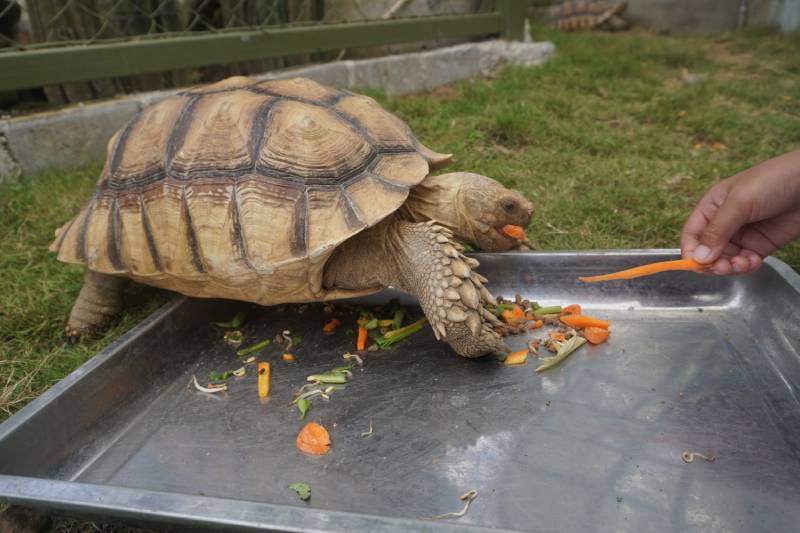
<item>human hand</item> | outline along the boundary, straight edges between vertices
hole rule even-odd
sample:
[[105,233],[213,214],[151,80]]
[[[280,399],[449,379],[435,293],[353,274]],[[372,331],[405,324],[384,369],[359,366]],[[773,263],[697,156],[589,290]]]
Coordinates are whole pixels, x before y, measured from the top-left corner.
[[686,221],[681,234],[681,250],[684,258],[693,258],[701,263],[710,264],[710,271],[722,275],[753,272],[760,267],[764,258],[778,248],[800,237],[800,149],[767,161],[722,181],[710,189],[700,201]]

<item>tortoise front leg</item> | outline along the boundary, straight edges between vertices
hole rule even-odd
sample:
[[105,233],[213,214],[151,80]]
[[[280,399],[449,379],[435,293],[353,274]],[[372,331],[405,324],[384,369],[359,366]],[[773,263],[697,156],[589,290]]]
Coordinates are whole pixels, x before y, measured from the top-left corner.
[[416,223],[394,219],[361,234],[340,246],[326,268],[323,282],[326,288],[358,289],[392,286],[417,297],[434,330],[436,337],[448,343],[459,354],[466,357],[475,357],[491,353],[508,352],[501,338],[492,328],[497,319],[482,307],[484,303],[495,303],[493,297],[482,284],[487,280],[472,270],[479,262],[463,255],[458,244],[453,243],[451,231],[432,222]]
[[99,332],[106,329],[123,308],[123,293],[129,279],[95,272],[87,270],[83,286],[70,314],[66,330],[67,337],[73,342],[79,340],[82,336]]

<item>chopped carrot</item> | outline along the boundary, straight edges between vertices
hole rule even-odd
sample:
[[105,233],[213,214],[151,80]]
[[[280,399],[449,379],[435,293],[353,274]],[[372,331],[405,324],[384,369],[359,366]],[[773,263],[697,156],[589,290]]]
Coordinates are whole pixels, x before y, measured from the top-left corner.
[[563,308],[559,316],[570,315],[582,315],[582,307],[578,304],[572,304]]
[[523,309],[519,306],[515,304],[512,309],[507,309],[502,312],[501,315],[505,322],[511,324],[520,322],[525,320],[525,313]]
[[564,342],[566,340],[566,336],[564,332],[561,332],[558,331],[554,332],[550,332],[549,337],[554,341],[560,342]]
[[625,280],[654,274],[667,271],[699,271],[707,269],[710,265],[703,264],[698,262],[693,259],[682,259],[678,260],[658,262],[643,265],[625,270],[602,275],[583,277],[577,278],[581,281],[590,283],[594,282],[625,279]]
[[314,455],[323,455],[329,452],[331,443],[328,431],[321,425],[315,422],[310,422],[302,428],[297,437],[296,442],[297,448],[303,452]]
[[528,349],[518,351],[509,353],[504,361],[505,365],[510,365],[525,364],[528,354]]
[[609,328],[611,322],[584,315],[566,315],[559,318],[562,322],[574,328],[578,328],[597,327],[605,329]]
[[509,224],[504,226],[502,230],[504,234],[512,238],[519,240],[526,240],[525,231],[523,227]]
[[270,366],[268,362],[259,362],[257,367],[258,383],[258,394],[260,398],[265,398],[269,396],[270,388]]
[[341,325],[341,321],[336,318],[333,318],[323,326],[323,331],[326,333],[331,333],[335,332],[337,328]]
[[584,329],[582,336],[587,339],[590,343],[595,345],[600,344],[606,341],[609,335],[609,330],[597,327],[588,327]]
[[359,325],[357,343],[357,351],[364,351],[366,348],[366,343],[368,334],[367,329],[363,325]]
[[283,361],[287,362],[291,362],[295,361],[295,358],[293,354],[289,353],[284,353],[282,356]]
[[530,321],[531,320],[535,320],[535,317],[533,313],[529,311],[525,313],[525,319]]
[[541,328],[544,325],[543,320],[537,320],[528,325],[528,329],[532,330]]

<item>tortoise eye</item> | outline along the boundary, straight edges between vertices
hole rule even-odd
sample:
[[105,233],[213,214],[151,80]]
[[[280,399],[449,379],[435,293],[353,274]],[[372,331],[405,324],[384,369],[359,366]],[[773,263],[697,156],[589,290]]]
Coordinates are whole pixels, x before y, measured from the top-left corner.
[[516,208],[516,204],[512,202],[508,201],[510,202],[505,202],[503,205],[503,209],[508,213],[512,213],[514,212]]

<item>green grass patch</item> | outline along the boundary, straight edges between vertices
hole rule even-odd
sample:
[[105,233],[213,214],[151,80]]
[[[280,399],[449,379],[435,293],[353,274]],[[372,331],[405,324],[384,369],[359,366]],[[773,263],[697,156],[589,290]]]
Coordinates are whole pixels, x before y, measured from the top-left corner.
[[[800,147],[800,37],[754,32],[718,38],[657,36],[645,33],[607,34],[559,34],[536,28],[535,39],[556,41],[557,57],[538,69],[504,68],[495,78],[466,81],[425,94],[391,98],[373,91],[369,93],[409,122],[418,137],[435,150],[455,153],[456,163],[450,170],[467,170],[489,175],[521,191],[537,205],[529,236],[540,249],[578,249],[676,247],[683,221],[704,191],[718,180],[763,160]],[[100,339],[72,346],[61,336],[67,315],[82,283],[82,269],[58,263],[47,250],[55,229],[73,215],[93,189],[99,166],[78,172],[54,173],[23,179],[17,184],[0,186],[0,291],[0,417],[6,416],[46,389],[168,299],[168,293],[134,285],[126,293],[126,310],[120,324]],[[793,244],[776,255],[800,270],[800,245]],[[724,149],[712,149],[713,142],[724,144]]]

